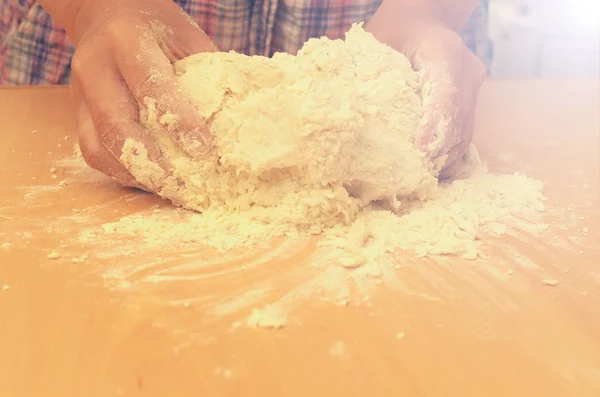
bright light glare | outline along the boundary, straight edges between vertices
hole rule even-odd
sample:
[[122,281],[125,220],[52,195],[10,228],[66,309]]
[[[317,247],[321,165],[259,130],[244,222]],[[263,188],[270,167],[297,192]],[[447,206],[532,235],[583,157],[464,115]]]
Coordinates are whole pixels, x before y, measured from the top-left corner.
[[564,1],[564,5],[565,17],[568,18],[570,23],[578,25],[580,29],[588,31],[591,30],[598,31],[600,27],[600,0],[572,0],[570,1]]

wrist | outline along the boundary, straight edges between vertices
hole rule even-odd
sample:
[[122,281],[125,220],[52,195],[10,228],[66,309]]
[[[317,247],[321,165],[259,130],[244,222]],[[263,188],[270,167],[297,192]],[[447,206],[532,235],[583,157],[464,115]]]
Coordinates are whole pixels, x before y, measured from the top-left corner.
[[77,45],[81,38],[92,24],[94,14],[100,9],[111,10],[111,3],[115,2],[111,0],[39,0],[39,2],[58,24],[64,28],[72,42]]
[[419,5],[406,4],[407,2],[392,0],[384,0],[380,7],[366,25],[365,29],[371,33],[380,41],[389,45],[412,59],[423,34],[427,30],[433,26],[446,26],[442,19],[443,11],[439,5],[435,2],[423,2]]
[[[372,32],[378,39],[398,48],[398,43],[393,43],[389,40],[403,42],[410,36],[415,34],[411,30],[428,25],[441,25],[458,33],[480,3],[480,0],[384,0],[366,26],[367,30]],[[394,33],[384,33],[385,30],[390,30]],[[391,37],[378,37],[383,35]]]
[[75,21],[85,0],[39,0],[39,2],[44,9],[51,15],[58,25],[64,28],[71,39],[73,40],[73,36],[75,28]]

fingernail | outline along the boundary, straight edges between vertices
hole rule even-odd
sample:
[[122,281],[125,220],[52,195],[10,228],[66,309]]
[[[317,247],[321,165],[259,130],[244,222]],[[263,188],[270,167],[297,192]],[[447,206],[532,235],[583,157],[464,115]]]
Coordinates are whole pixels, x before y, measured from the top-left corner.
[[212,149],[213,145],[213,140],[211,136],[207,134],[205,129],[201,128],[195,128],[192,132],[183,135],[182,140],[182,147],[184,151],[194,158],[203,157]]

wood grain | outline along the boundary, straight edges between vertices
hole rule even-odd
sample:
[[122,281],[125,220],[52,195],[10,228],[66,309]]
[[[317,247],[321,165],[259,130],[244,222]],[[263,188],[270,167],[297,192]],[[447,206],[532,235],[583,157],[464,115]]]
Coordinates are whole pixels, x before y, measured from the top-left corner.
[[[281,249],[281,255],[257,262],[266,252],[240,253],[238,259],[221,262],[200,252],[177,253],[177,247],[161,256],[147,251],[112,256],[96,242],[77,239],[82,230],[164,202],[117,186],[92,171],[76,171],[58,164],[73,152],[74,121],[66,88],[0,89],[0,245],[0,318],[0,397],[187,396],[479,396],[599,397],[600,391],[600,84],[598,80],[550,81],[490,81],[483,87],[478,110],[476,140],[482,155],[494,172],[524,171],[546,183],[550,230],[539,237],[511,235],[491,241],[486,263],[447,258],[419,260],[406,256],[398,276],[402,285],[382,285],[373,290],[371,302],[342,307],[303,296],[291,309],[292,324],[280,331],[231,327],[255,306],[281,299],[306,280],[306,257],[314,250],[314,241],[287,249],[284,241],[273,242],[272,250]],[[190,258],[215,261],[213,266],[189,268]],[[246,296],[253,304],[241,305],[240,296],[255,288],[256,296]],[[47,254],[58,247],[64,256],[56,260],[46,259]],[[89,253],[84,263],[72,263],[70,258]],[[88,210],[87,216],[74,217],[73,209]],[[67,187],[57,188],[58,180],[72,180]],[[555,287],[542,283],[545,278],[559,281]],[[170,279],[159,275],[186,275]],[[49,169],[56,166],[55,180]]]

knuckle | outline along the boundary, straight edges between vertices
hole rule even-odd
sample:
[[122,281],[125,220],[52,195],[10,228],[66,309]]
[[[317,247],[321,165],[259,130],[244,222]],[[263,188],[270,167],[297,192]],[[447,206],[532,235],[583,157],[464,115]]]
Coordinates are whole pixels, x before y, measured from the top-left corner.
[[152,75],[149,71],[140,71],[137,76],[136,75],[131,84],[132,84],[132,91],[138,94],[146,96],[151,95],[156,89],[157,81],[157,77]]
[[452,34],[448,36],[448,42],[445,44],[449,47],[448,48],[452,49],[457,52],[458,52],[465,48],[466,46],[464,40],[460,35],[456,34]]
[[107,39],[111,42],[121,42],[123,39],[123,32],[130,30],[131,26],[131,21],[125,21],[121,18],[114,16],[108,20],[102,30],[102,33],[106,39]]
[[141,66],[131,79],[133,81],[127,82],[130,84],[131,90],[135,97],[140,98],[150,97],[156,99],[159,103],[164,103],[165,101],[166,94],[158,95],[167,89],[167,80],[160,72],[149,70]]

